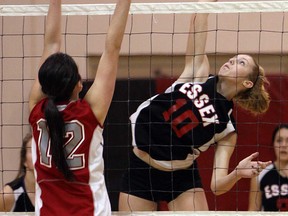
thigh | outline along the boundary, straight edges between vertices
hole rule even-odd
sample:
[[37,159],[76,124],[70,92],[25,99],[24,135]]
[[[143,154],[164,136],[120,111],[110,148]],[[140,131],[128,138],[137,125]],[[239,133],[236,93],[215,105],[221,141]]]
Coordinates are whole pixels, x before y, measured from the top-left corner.
[[153,183],[152,185],[153,174],[151,173],[151,169],[148,164],[142,161],[132,153],[130,157],[130,166],[122,176],[121,183],[121,187],[120,191],[124,194],[128,194],[137,197],[154,202],[155,201],[153,191]]
[[157,209],[157,203],[152,201],[147,200],[136,196],[121,192],[120,191],[119,202],[118,211],[156,211]]
[[168,203],[168,207],[170,211],[209,211],[206,197],[204,190],[201,188],[194,188],[184,192],[175,199]]

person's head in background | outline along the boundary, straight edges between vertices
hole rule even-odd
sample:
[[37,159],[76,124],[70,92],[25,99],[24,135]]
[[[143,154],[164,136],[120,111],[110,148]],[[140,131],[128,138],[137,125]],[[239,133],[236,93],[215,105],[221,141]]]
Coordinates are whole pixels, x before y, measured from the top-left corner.
[[281,162],[288,162],[288,124],[281,124],[275,128],[272,135],[272,141],[276,158],[276,161]]
[[27,133],[23,139],[20,154],[20,160],[19,171],[17,175],[17,178],[24,176],[25,176],[26,172],[29,171],[33,171],[34,167],[33,169],[32,155],[31,151],[32,135],[31,133]]

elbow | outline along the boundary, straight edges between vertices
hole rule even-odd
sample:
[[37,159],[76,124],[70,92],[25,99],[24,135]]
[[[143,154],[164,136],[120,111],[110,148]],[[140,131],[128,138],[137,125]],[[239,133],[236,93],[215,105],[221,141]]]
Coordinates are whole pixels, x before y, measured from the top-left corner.
[[61,41],[56,41],[52,43],[45,42],[44,47],[45,50],[49,53],[51,54],[49,55],[60,52],[61,48]]
[[214,195],[219,196],[217,195],[221,195],[227,192],[228,191],[218,188],[215,184],[211,184],[210,189],[211,187],[211,191],[212,191]]
[[107,37],[105,43],[105,48],[106,52],[120,52],[121,47],[123,39],[120,35],[118,36],[111,34],[113,35],[107,35]]
[[216,190],[212,190],[213,194],[217,196],[224,194],[226,191]]
[[105,48],[106,53],[119,53],[121,48],[121,43],[117,44],[119,43],[113,43],[115,44],[111,43],[106,43]]

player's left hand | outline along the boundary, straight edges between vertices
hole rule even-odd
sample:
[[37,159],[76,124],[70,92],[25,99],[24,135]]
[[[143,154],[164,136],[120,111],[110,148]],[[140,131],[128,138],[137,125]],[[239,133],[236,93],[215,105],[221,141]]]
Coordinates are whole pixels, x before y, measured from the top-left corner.
[[265,161],[267,162],[259,161],[253,161],[259,154],[260,153],[256,152],[254,153],[240,161],[237,167],[236,168],[237,176],[238,176],[242,178],[251,178],[259,175],[262,170],[272,163],[272,161]]

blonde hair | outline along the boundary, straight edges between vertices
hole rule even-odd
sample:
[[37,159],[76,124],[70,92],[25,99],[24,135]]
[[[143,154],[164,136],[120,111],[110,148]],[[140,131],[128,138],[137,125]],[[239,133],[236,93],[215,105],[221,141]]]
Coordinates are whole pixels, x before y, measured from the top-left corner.
[[251,112],[251,113],[256,115],[265,113],[268,109],[270,104],[270,98],[269,94],[266,89],[266,86],[270,85],[269,84],[269,82],[265,75],[264,69],[259,65],[256,62],[253,58],[252,58],[255,64],[255,65],[252,72],[249,76],[248,79],[253,82],[253,87],[237,94],[234,99],[235,102],[242,108]]

